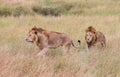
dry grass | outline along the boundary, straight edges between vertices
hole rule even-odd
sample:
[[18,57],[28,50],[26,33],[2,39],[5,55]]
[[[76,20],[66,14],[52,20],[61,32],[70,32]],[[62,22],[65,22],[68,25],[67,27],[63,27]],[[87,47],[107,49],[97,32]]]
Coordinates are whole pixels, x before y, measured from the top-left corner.
[[[0,40],[1,38],[0,47],[0,77],[51,77],[67,77],[65,76],[72,77],[118,77],[120,76],[119,72],[120,70],[119,65],[120,67],[120,59],[119,61],[120,56],[119,53],[120,49],[119,47],[120,43],[118,40],[120,39],[119,30],[120,29],[119,22],[119,17],[117,16],[71,16],[51,17],[37,16],[33,17],[31,16],[23,17],[25,16],[18,18],[10,17],[4,18],[0,18],[1,27],[0,30]],[[82,42],[81,46],[78,50],[72,47],[70,56],[65,56],[61,55],[61,50],[59,50],[60,48],[53,50],[49,50],[48,54],[47,54],[46,58],[42,59],[41,59],[35,56],[38,52],[38,48],[34,45],[24,42],[24,38],[28,31],[34,25],[44,28],[48,30],[50,30],[62,32],[70,34],[76,42],[79,38]],[[96,29],[102,31],[105,35],[107,38],[107,48],[104,50],[96,50],[86,51],[85,46],[86,46],[84,38],[85,31],[84,31],[89,25],[93,25]]]
[[[102,15],[97,14],[93,15],[90,14],[78,16],[74,15],[70,15],[66,16],[63,15],[59,17],[47,16],[29,16],[11,17],[13,16],[7,17],[1,17],[0,20],[0,77],[120,77],[120,41],[119,43],[120,35],[120,22],[120,17],[118,13],[112,14],[111,12],[111,15]],[[62,32],[69,34],[73,39],[75,43],[79,38],[81,41],[81,45],[79,49],[76,49],[72,47],[71,50],[70,55],[63,56],[61,51],[60,48],[49,50],[45,58],[41,58],[35,56],[39,51],[37,47],[34,45],[25,42],[24,39],[29,29],[34,26],[41,27],[51,31],[55,31]],[[85,29],[90,25],[94,26],[96,29],[104,33],[106,37],[107,41],[107,48],[104,50],[98,49],[100,50],[94,50],[86,51],[86,45],[84,37],[85,35]],[[111,3],[114,4],[114,0],[107,0],[108,1],[105,5],[103,2],[104,6],[108,6],[107,4]],[[91,3],[94,3],[94,0],[90,0]],[[73,0],[68,1],[72,3]],[[101,1],[99,0],[95,0],[99,2]],[[102,4],[100,9],[99,5],[100,10],[101,9],[102,9]],[[115,0],[116,1],[120,2],[118,1],[120,0]],[[119,7],[118,5],[115,6]],[[97,9],[98,7],[94,8]],[[104,12],[107,14],[106,11]],[[105,8],[108,9],[108,7]]]

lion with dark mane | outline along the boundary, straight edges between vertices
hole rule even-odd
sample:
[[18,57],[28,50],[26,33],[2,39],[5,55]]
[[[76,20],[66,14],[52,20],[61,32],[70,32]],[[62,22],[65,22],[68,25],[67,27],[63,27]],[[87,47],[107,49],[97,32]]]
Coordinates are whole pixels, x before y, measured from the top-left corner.
[[[70,49],[71,45],[75,46],[73,47],[80,47],[78,45],[76,46],[73,44],[73,41],[70,37],[70,36],[64,33],[61,33],[52,31],[48,31],[44,29],[40,28],[32,27],[34,28],[30,29],[28,34],[25,40],[28,42],[30,42],[34,43],[38,46],[41,51],[38,55],[41,56],[45,56],[45,55],[49,48],[56,48],[60,46],[64,47],[63,48],[64,53],[68,53]],[[80,45],[80,40],[78,40],[78,41]]]
[[85,40],[86,40],[88,48],[94,47],[98,47],[96,48],[101,47],[105,47],[106,45],[106,39],[103,33],[98,31],[96,31],[96,29],[91,26],[89,26],[86,30]]

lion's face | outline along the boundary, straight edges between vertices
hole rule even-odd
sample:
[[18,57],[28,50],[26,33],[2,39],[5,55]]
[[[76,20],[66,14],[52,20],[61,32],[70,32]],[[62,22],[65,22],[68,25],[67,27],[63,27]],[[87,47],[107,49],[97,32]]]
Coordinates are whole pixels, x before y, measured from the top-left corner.
[[37,38],[37,32],[33,30],[29,31],[29,32],[25,39],[27,42],[32,42],[33,43]]
[[92,41],[95,36],[95,34],[91,32],[87,32],[86,35],[86,37],[85,38],[88,43],[92,42]]

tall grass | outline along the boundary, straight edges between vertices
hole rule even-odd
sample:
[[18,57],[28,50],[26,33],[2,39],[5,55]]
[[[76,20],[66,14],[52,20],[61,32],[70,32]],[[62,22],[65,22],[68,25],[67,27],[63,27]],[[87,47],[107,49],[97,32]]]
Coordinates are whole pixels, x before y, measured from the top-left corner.
[[[120,70],[119,65],[120,67],[120,62],[119,58],[120,58],[119,52],[120,50],[119,46],[120,44],[118,40],[120,39],[119,32],[120,27],[119,24],[119,18],[120,17],[112,15],[114,16],[68,16],[54,17],[34,16],[22,16],[18,18],[11,17],[1,18],[0,19],[1,28],[0,29],[0,40],[1,38],[0,45],[0,77],[29,77],[67,77],[65,76],[74,77],[118,77],[120,76],[119,72]],[[24,39],[29,29],[34,26],[34,24],[35,26],[44,28],[48,30],[63,32],[69,34],[73,39],[75,43],[79,38],[82,41],[81,45],[79,49],[71,48],[70,55],[63,56],[61,48],[60,48],[49,50],[45,58],[42,59],[36,56],[39,51],[39,49],[34,45],[25,42]],[[94,50],[86,51],[86,44],[84,39],[85,31],[85,30],[89,25],[93,25],[96,29],[101,31],[105,34],[107,41],[107,48],[104,50]]]
[[[15,0],[11,2],[8,1],[10,0],[0,0],[4,2],[0,6],[5,8],[13,6],[11,7],[14,9],[22,6],[22,9],[26,9],[30,11],[32,13],[31,8],[35,7],[35,4],[40,8],[44,6],[44,8],[48,8],[51,6],[52,8],[56,8],[64,4],[64,8],[68,4],[72,5],[73,6],[69,9],[69,13],[63,13],[61,12],[62,15],[57,17],[53,16],[44,16],[40,14],[38,15],[21,15],[18,17],[10,16],[4,17],[0,17],[0,77],[120,77],[120,41],[119,43],[120,35],[120,25],[119,21],[120,23],[119,9],[119,0],[91,0],[87,1],[79,0],[63,0],[65,1],[57,0],[36,0],[38,1],[30,0],[30,3],[26,0],[20,0],[20,3]],[[81,40],[81,44],[80,48],[77,49],[73,47],[71,47],[70,54],[65,56],[62,54],[62,50],[61,47],[56,49],[50,49],[47,53],[46,57],[44,58],[40,58],[36,56],[39,51],[39,49],[33,44],[25,42],[25,40],[24,39],[28,32],[33,26],[41,27],[47,30],[52,31],[56,31],[66,33],[70,35],[73,39],[74,42],[76,43],[79,38]],[[88,51],[86,49],[86,44],[84,36],[85,36],[85,30],[88,26],[92,26],[91,25],[94,27],[105,34],[106,38],[107,47],[103,50],[99,49],[98,50],[94,49],[92,49]],[[60,5],[55,6],[59,3],[60,1]],[[81,14],[77,13],[79,12],[83,14]],[[45,5],[49,4],[49,6]],[[18,5],[15,4],[17,3]]]

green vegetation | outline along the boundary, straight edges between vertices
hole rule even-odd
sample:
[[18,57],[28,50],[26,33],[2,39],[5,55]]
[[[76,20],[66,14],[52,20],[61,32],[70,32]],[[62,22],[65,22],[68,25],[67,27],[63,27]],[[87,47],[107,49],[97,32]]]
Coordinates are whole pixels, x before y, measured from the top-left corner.
[[31,0],[31,2],[27,1],[22,1],[18,3],[17,2],[17,1],[12,3],[8,2],[8,3],[3,2],[3,4],[1,0],[0,4],[1,2],[2,4],[0,7],[0,16],[9,16],[14,15],[12,16],[28,15],[46,15],[44,16],[49,15],[53,16],[68,15],[72,15],[70,14],[75,15],[112,15],[119,14],[120,7],[119,2],[118,0],[118,2],[113,0],[114,1],[110,0],[101,0],[103,1],[97,0],[94,1],[90,0],[86,1],[82,0],[69,1],[65,0],[64,1],[58,0],[35,0],[37,1]]

